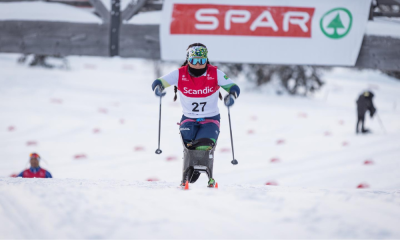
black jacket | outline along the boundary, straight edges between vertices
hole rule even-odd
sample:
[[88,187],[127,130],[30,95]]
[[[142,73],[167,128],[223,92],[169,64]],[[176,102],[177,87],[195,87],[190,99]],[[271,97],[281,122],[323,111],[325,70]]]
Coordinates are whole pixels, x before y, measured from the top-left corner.
[[373,99],[374,95],[372,92],[367,91],[362,94],[361,94],[356,102],[357,104],[357,108],[358,116],[365,116],[363,115],[367,112],[365,111],[370,111],[370,115],[372,118],[375,112],[376,112],[376,108],[374,107],[372,99]]

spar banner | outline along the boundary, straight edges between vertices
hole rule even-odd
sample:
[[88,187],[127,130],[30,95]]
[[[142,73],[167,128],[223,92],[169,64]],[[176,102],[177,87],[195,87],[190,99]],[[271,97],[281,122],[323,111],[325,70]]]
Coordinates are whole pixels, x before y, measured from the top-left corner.
[[162,22],[160,27],[161,47],[161,59],[166,60],[172,60],[181,61],[185,59],[187,45],[199,42],[206,45],[209,50],[209,60],[213,62],[288,64],[333,65],[354,66],[356,62],[362,42],[367,22],[371,0],[239,0],[165,0],[163,5]]

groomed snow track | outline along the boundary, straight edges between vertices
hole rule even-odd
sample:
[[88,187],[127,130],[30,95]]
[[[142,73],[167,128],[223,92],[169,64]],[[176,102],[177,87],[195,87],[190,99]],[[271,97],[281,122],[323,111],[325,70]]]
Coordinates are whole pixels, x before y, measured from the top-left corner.
[[188,190],[181,190],[176,183],[166,182],[140,182],[116,180],[42,179],[9,179],[1,178],[0,183],[0,238],[7,238],[158,238],[170,239],[203,238],[226,238],[230,239],[249,238],[398,238],[400,234],[399,224],[400,214],[400,190],[363,190],[302,188],[244,185],[235,185],[221,186],[217,189],[210,189],[204,186],[194,185]]

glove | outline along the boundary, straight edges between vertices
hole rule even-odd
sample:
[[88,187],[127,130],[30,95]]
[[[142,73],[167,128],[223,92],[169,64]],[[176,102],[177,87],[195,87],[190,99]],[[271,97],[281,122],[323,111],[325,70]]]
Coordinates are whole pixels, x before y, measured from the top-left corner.
[[376,111],[376,109],[374,108],[370,110],[370,116],[372,119]]
[[166,92],[163,92],[164,88],[160,83],[159,85],[158,85],[154,88],[154,92],[156,96],[160,97],[164,97],[166,94]]
[[224,102],[225,106],[230,107],[234,104],[235,100],[237,97],[236,98],[236,93],[230,93],[224,97]]

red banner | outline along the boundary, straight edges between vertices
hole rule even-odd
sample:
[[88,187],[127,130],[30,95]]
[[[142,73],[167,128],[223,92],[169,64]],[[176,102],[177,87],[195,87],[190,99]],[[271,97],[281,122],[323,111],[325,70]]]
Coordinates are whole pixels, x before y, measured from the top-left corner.
[[219,35],[253,36],[290,37],[299,37],[310,38],[312,33],[311,23],[314,14],[315,8],[299,7],[260,6],[225,5],[204,4],[174,4],[173,9],[172,19],[170,27],[170,34],[186,34]]

